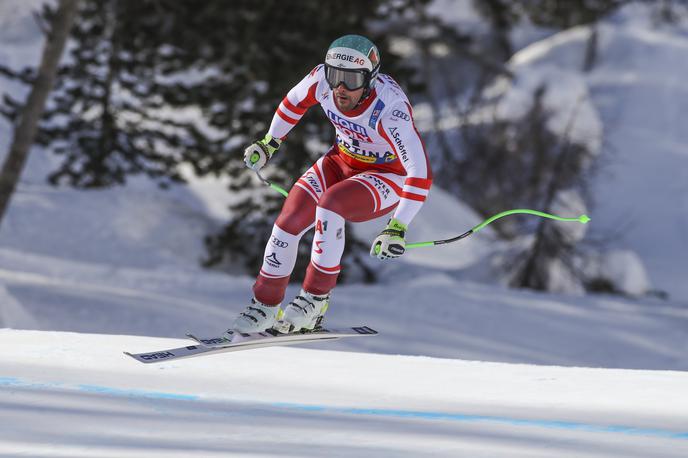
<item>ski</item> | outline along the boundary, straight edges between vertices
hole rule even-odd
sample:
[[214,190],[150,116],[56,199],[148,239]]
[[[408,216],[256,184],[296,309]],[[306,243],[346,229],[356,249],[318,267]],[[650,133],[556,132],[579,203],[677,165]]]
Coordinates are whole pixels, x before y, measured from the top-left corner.
[[330,328],[322,328],[312,331],[289,333],[283,334],[271,329],[258,333],[241,333],[231,330],[219,336],[211,337],[198,337],[192,334],[187,334],[188,337],[194,340],[201,345],[210,348],[220,348],[230,346],[243,346],[258,342],[268,343],[277,342],[284,345],[288,342],[294,342],[296,343],[311,340],[325,340],[359,336],[376,335],[377,331],[366,326],[365,326],[338,329]]
[[200,343],[200,344],[142,353],[123,352],[127,355],[140,362],[148,364],[221,353],[239,351],[274,346],[300,344],[339,339],[349,337],[378,335],[377,331],[365,326],[340,329],[322,329],[317,331],[304,333],[278,334],[267,333],[236,334],[231,338],[237,341],[223,340],[219,343],[218,339],[227,339],[228,335],[206,339],[198,339],[191,335],[187,335]]

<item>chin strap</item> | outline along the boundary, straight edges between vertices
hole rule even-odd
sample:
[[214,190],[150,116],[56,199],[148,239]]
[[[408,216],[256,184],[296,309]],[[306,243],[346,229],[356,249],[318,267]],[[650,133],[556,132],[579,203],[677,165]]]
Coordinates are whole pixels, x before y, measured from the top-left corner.
[[358,102],[351,110],[355,110],[357,108],[367,100],[370,96],[373,90],[369,87],[364,90],[362,96]]
[[373,78],[374,78],[369,85],[365,89],[360,100],[359,101],[353,109],[355,109],[358,107],[367,100],[370,96],[372,92],[373,87],[375,86],[375,82],[377,81],[377,69],[372,70],[374,74]]

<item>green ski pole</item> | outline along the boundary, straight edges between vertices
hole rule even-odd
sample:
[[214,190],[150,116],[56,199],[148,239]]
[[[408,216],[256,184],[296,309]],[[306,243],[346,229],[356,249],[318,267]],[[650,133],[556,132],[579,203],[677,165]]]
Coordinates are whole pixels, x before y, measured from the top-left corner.
[[[582,224],[586,224],[591,220],[585,213],[577,217],[564,217],[535,210],[529,209],[512,209],[494,215],[467,231],[455,237],[447,239],[422,242],[415,242],[406,244],[406,248],[414,248],[434,246],[451,243],[461,240],[479,231],[496,220],[509,215],[518,214],[527,214],[558,221],[569,222],[578,222]],[[288,196],[288,192],[279,186],[272,183],[267,180],[257,171],[255,171],[261,181],[269,187],[286,197]]]
[[288,191],[287,191],[281,187],[272,183],[263,177],[258,170],[254,170],[254,171],[260,180],[267,186],[283,195],[286,198],[288,195]]
[[527,214],[560,221],[569,222],[578,222],[582,224],[587,224],[591,219],[585,214],[575,217],[569,218],[529,209],[514,209],[505,211],[492,216],[469,230],[455,237],[447,239],[424,242],[416,242],[407,244],[405,248],[412,248],[433,246],[455,242],[463,239],[479,231],[496,220],[509,215],[518,214]]

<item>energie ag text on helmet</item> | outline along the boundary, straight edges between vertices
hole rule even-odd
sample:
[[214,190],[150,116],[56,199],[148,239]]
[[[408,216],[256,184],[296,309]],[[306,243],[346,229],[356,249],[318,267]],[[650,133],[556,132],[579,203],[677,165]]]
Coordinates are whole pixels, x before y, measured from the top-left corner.
[[339,53],[327,53],[326,58],[328,60],[332,59],[333,60],[341,60],[351,62],[363,66],[367,63],[362,58],[350,55]]

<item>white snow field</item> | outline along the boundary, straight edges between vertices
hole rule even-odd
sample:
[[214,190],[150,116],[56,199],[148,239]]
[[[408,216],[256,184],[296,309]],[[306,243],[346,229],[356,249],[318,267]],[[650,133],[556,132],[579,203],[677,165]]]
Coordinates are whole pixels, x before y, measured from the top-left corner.
[[235,456],[410,457],[423,456],[460,457],[685,457],[688,453],[688,374],[679,372],[571,368],[462,361],[422,357],[381,355],[278,347],[146,365],[123,355],[121,350],[144,351],[183,345],[189,341],[141,337],[5,330],[0,332],[0,352],[0,415],[0,457],[214,457]]

